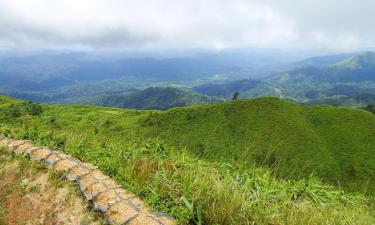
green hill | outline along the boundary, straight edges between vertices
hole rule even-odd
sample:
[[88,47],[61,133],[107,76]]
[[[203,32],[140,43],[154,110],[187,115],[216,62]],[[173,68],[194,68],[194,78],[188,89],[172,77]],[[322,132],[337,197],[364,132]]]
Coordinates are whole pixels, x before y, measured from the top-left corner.
[[212,103],[224,100],[217,97],[213,97],[207,96],[193,92],[170,87],[151,87],[144,90],[138,91],[128,94],[114,94],[101,96],[93,98],[84,102],[86,103],[84,104],[125,108],[134,109],[157,109],[162,110],[180,106],[184,106],[196,104]]
[[177,146],[182,147],[186,146],[197,154],[213,160],[230,159],[243,165],[255,163],[273,168],[278,175],[282,177],[294,178],[305,177],[313,173],[331,183],[339,183],[351,190],[362,191],[367,184],[373,193],[375,189],[375,175],[370,171],[375,171],[375,159],[371,156],[375,155],[375,117],[371,114],[362,110],[332,107],[328,106],[312,107],[305,107],[274,98],[260,98],[251,100],[242,100],[209,106],[200,106],[174,109],[164,113],[153,114],[145,121],[145,125],[149,125],[148,135],[158,136]]
[[93,163],[118,181],[121,185],[140,196],[157,210],[166,212],[176,217],[180,224],[319,224],[374,224],[374,181],[375,161],[373,157],[375,149],[375,115],[364,110],[328,106],[310,107],[302,106],[275,98],[261,98],[250,100],[239,100],[217,104],[192,106],[162,111],[150,111],[84,106],[71,106],[39,104],[0,97],[0,132],[15,138],[29,139],[38,144],[55,148],[62,148],[68,153],[84,161]]
[[250,79],[244,80],[232,81],[232,82],[220,84],[206,84],[194,87],[193,90],[206,95],[213,96],[217,96],[222,97],[230,100],[235,92],[239,92],[243,98],[257,97],[262,96],[279,96],[280,94],[279,90],[264,82]]

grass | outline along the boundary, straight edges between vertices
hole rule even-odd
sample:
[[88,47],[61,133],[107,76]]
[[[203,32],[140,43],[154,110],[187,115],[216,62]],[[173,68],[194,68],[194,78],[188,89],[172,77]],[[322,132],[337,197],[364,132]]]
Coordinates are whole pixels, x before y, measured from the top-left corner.
[[[166,112],[152,111],[142,111],[94,107],[50,105],[43,105],[43,113],[32,116],[22,109],[26,103],[2,97],[0,101],[0,132],[16,138],[30,139],[35,143],[53,148],[63,148],[68,153],[82,160],[97,165],[109,175],[115,178],[122,186],[139,195],[156,209],[170,214],[176,217],[180,224],[349,224],[375,224],[375,214],[373,202],[370,197],[359,193],[348,193],[339,187],[320,182],[321,176],[309,174],[300,178],[288,179],[274,176],[274,171],[251,161],[270,159],[275,156],[263,157],[260,145],[255,151],[248,147],[243,155],[236,156],[248,143],[246,134],[251,133],[258,144],[263,143],[263,149],[272,146],[276,149],[283,149],[287,143],[292,143],[287,150],[298,147],[296,151],[283,154],[294,154],[305,149],[309,150],[309,146],[297,147],[306,140],[305,144],[317,137],[323,138],[310,130],[319,124],[336,123],[332,118],[324,116],[332,111],[351,117],[361,116],[364,124],[373,121],[373,115],[359,110],[351,110],[332,108],[305,108],[280,101],[280,106],[274,104],[272,99],[255,100],[258,109],[249,110],[255,102],[241,101],[210,106],[199,106],[175,109]],[[21,111],[14,116],[9,114],[9,108],[13,104],[18,104]],[[303,127],[301,121],[319,119],[325,120],[316,121],[308,127]],[[292,108],[287,117],[287,123],[282,116],[289,104]],[[310,162],[311,155],[296,155],[306,162]],[[249,126],[250,122],[260,125],[255,129],[243,130]],[[283,135],[281,129],[273,125],[285,123]],[[301,127],[289,135],[295,128],[294,124],[300,124]],[[262,129],[270,131],[275,130],[266,136]],[[367,134],[363,125],[360,135]],[[357,139],[353,138],[357,146],[362,147]],[[245,120],[244,115],[252,115],[250,119]],[[374,146],[369,138],[368,147]],[[295,168],[300,164],[291,164],[291,168]],[[109,110],[117,113],[104,113]],[[197,150],[204,149],[204,154]],[[355,125],[349,123],[348,128]],[[305,117],[300,117],[301,111]]]
[[210,106],[197,106],[173,109],[169,111],[154,113],[145,119],[141,126],[144,131],[144,135],[151,137],[158,137],[172,145],[181,148],[187,147],[194,154],[212,161],[228,161],[245,165],[255,165],[270,167],[278,177],[289,179],[305,178],[313,173],[324,181],[336,185],[340,185],[347,190],[352,191],[375,193],[375,161],[375,116],[363,110],[328,106],[306,107],[298,105],[275,98],[259,98],[250,100],[242,100]]

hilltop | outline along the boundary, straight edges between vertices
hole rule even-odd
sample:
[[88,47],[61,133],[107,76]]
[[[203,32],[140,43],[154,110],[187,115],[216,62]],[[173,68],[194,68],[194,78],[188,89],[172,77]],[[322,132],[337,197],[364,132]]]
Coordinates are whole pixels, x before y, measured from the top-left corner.
[[197,106],[173,109],[164,113],[156,113],[145,120],[144,126],[148,126],[147,135],[157,136],[179,147],[186,147],[198,155],[212,160],[231,159],[235,162],[243,165],[256,164],[273,168],[278,175],[285,178],[293,178],[306,177],[313,173],[328,182],[342,185],[350,190],[362,191],[367,184],[370,191],[375,192],[374,182],[375,178],[371,171],[375,170],[375,161],[372,156],[375,152],[375,118],[372,114],[362,110],[327,106],[311,107],[306,107],[275,98],[259,98],[250,100],[240,100],[227,103],[205,106]]
[[98,166],[125,188],[140,196],[155,209],[168,213],[178,219],[180,224],[244,224],[253,224],[328,224],[373,224],[375,220],[373,203],[374,185],[374,138],[375,116],[366,110],[334,107],[330,106],[306,107],[275,98],[259,98],[251,100],[240,100],[209,105],[189,106],[162,111],[134,110],[87,106],[70,106],[41,104],[0,97],[0,132],[18,139],[29,139],[37,144],[56,149],[61,148],[81,160]]

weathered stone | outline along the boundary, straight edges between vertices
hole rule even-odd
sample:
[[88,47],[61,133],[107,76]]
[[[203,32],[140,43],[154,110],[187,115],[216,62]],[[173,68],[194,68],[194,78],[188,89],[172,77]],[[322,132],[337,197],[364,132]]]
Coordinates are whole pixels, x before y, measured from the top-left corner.
[[129,192],[123,189],[118,188],[118,189],[113,190],[117,193],[117,195],[123,200],[128,200],[136,196],[135,195],[135,194]]
[[32,147],[25,149],[24,153],[27,155],[30,155],[35,151],[41,148],[42,147]]
[[91,170],[95,170],[99,168],[98,167],[93,165],[89,163],[85,163],[83,162],[80,164],[87,169]]
[[108,190],[103,184],[99,183],[94,183],[85,190],[84,190],[83,194],[84,194],[87,200],[90,200],[94,198],[99,194]]
[[113,224],[126,224],[137,217],[138,216],[138,212],[125,202],[120,202],[111,206],[109,210],[106,213],[107,216],[110,223]]
[[54,152],[48,156],[45,160],[45,162],[46,162],[51,165],[52,165],[59,161],[61,158],[59,158],[57,154]]
[[101,180],[105,180],[110,179],[110,177],[105,175],[103,172],[97,169],[98,170],[94,170],[93,169],[92,174],[96,179]]
[[26,141],[24,140],[13,140],[15,141],[11,141],[8,145],[8,147],[12,148],[13,149],[17,148],[17,147],[26,143]]
[[5,138],[0,141],[0,145],[4,146],[5,147],[9,146],[8,145],[12,140],[8,138]]
[[95,209],[106,213],[109,222],[116,224],[131,224],[136,225],[141,224],[152,225],[156,224],[165,225],[173,225],[176,223],[174,219],[165,214],[159,213],[152,213],[151,209],[145,205],[143,201],[132,193],[122,189],[114,180],[107,176],[102,172],[97,167],[87,163],[83,163],[60,151],[54,151],[39,147],[35,147],[26,141],[22,140],[17,141],[7,138],[0,134],[0,146],[5,147],[10,153],[13,149],[17,155],[27,154],[34,160],[44,161],[51,165],[56,170],[68,172],[67,177],[70,181],[77,180],[81,190],[87,200],[93,200]]
[[55,152],[60,159],[65,159],[72,158],[70,156],[60,151],[55,151]]
[[54,164],[53,168],[59,171],[67,171],[78,164],[76,161],[69,159],[64,159],[59,161]]
[[6,146],[10,143],[10,139],[6,138],[5,138],[0,141],[0,145],[5,147]]
[[96,196],[94,200],[94,208],[103,212],[106,212],[110,206],[120,201],[121,200],[118,196],[114,190],[108,190],[106,191],[101,193]]
[[52,152],[50,149],[49,149],[42,148],[38,149],[32,152],[30,156],[31,158],[31,159],[39,161],[45,160]]
[[119,188],[122,186],[118,184],[113,180],[111,179],[106,179],[108,180],[103,180],[102,183],[106,185],[106,187],[110,188],[109,189]]
[[128,200],[130,205],[134,207],[136,209],[142,211],[151,211],[140,198],[136,197],[135,197]]
[[80,165],[78,165],[74,167],[70,170],[69,171],[67,175],[68,180],[72,181],[76,180],[80,177],[89,173],[90,172],[89,170],[85,168]]
[[90,174],[86,175],[85,175],[81,177],[80,178],[78,182],[80,187],[80,189],[83,193],[89,186],[94,185],[92,184],[99,182]]
[[[162,223],[160,224],[167,225],[174,225],[176,224],[176,220],[174,218],[163,213],[161,213],[163,215],[156,216],[156,220],[160,222]],[[158,213],[159,215],[160,213],[160,212]]]
[[25,144],[18,146],[14,151],[16,155],[19,155],[26,154],[26,150],[33,147],[30,143],[25,143]]
[[136,217],[132,219],[127,223],[125,224],[130,225],[162,225],[164,224],[160,222],[150,215],[149,214],[141,213]]

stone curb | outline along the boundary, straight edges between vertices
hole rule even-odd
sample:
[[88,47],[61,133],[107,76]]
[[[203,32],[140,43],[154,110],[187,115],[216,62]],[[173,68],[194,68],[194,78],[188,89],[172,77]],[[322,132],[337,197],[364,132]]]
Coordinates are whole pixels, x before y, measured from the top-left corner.
[[66,178],[67,180],[76,182],[87,201],[91,201],[95,210],[102,212],[105,216],[109,224],[120,225],[176,225],[175,219],[162,213],[156,213],[150,208],[145,205],[142,200],[132,193],[126,191],[112,179],[99,170],[97,167],[87,163],[84,163],[64,153],[46,148],[34,146],[28,141],[24,140],[16,140],[10,139],[0,134],[0,147],[5,147],[10,153],[12,152],[17,155],[27,156],[32,160],[44,162],[51,168],[58,171],[66,172]]

